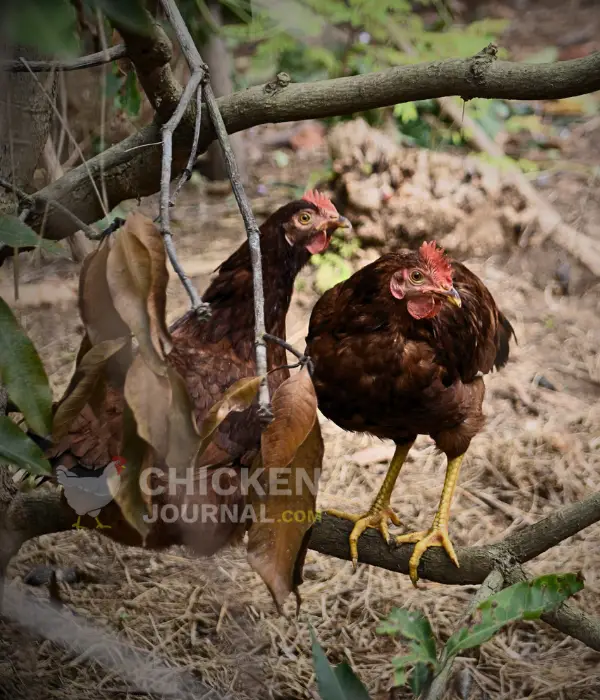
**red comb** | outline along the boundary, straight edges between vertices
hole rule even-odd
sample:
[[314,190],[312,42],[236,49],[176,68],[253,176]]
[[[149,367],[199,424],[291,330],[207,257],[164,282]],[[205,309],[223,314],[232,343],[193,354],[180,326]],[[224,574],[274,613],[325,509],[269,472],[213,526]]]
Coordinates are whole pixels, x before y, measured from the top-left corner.
[[323,211],[338,215],[338,211],[329,198],[316,190],[307,190],[303,195],[302,199],[313,204]]
[[435,241],[423,242],[419,250],[420,256],[424,263],[429,269],[432,276],[436,282],[445,286],[452,285],[452,270],[451,265],[443,250],[437,246]]

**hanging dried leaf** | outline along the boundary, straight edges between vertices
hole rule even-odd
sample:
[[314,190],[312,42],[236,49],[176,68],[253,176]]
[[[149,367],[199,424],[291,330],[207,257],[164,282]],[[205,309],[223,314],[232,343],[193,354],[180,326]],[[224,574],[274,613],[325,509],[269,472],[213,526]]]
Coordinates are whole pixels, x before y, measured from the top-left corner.
[[103,341],[91,348],[80,360],[77,365],[66,392],[56,408],[53,419],[53,427],[52,438],[56,442],[66,435],[72,423],[93,395],[99,384],[104,378],[104,372],[108,360],[123,348],[129,341],[128,336],[119,339]]
[[165,321],[166,291],[168,276],[162,242],[160,252],[155,244],[146,245],[151,235],[147,229],[150,225],[159,237],[159,232],[149,219],[140,214],[130,214],[125,224],[116,235],[108,256],[106,275],[109,289],[116,309],[123,320],[131,330],[139,343],[140,351],[146,362],[157,375],[166,375],[165,357],[171,346]]
[[315,422],[317,415],[317,400],[312,381],[307,366],[300,371],[295,373],[279,386],[272,399],[273,420],[262,434],[261,439],[261,449],[265,468],[270,469],[274,467],[285,467],[292,461],[297,450],[304,441]]
[[140,534],[144,540],[150,530],[150,525],[143,517],[149,513],[149,501],[140,485],[140,477],[145,470],[154,464],[154,456],[152,448],[139,436],[134,415],[130,408],[125,404],[123,416],[123,438],[121,452],[125,467],[121,473],[119,479],[108,483],[115,501],[126,519]]
[[[79,283],[79,311],[91,347],[107,340],[111,340],[130,336],[130,331],[119,315],[113,303],[106,277],[108,255],[110,251],[108,239],[101,243],[98,249],[87,256],[82,265]],[[106,373],[108,381],[116,386],[122,386],[132,357],[131,344],[127,343],[107,364]],[[83,341],[76,362],[76,366],[86,350]]]
[[232,411],[240,412],[249,408],[254,401],[263,377],[246,377],[239,380],[230,386],[219,401],[212,406],[203,423],[200,430],[201,443],[198,452],[198,456],[202,455],[210,443],[216,430]]
[[194,407],[183,378],[173,369],[169,368],[168,378],[171,386],[172,398],[168,416],[169,424],[169,442],[166,460],[168,466],[176,470],[177,476],[183,476],[188,468],[192,465],[199,448],[200,440],[194,417]]
[[[131,409],[137,425],[138,434],[155,449],[159,455],[165,456],[169,448],[169,423],[168,419],[172,398],[172,389],[168,376],[161,376],[155,373],[145,362],[143,356],[137,355],[134,360],[127,374],[124,390],[126,402]],[[165,365],[165,375],[167,370]]]
[[[248,560],[253,569],[259,574],[269,589],[279,612],[288,596],[292,591],[300,602],[297,587],[302,580],[301,572],[307,544],[306,534],[317,516],[315,509],[318,479],[320,475],[324,450],[320,427],[317,419],[304,441],[297,450],[293,459],[287,468],[262,471],[259,482],[267,494],[266,498],[255,491],[250,493],[250,501],[254,508],[257,521],[253,522],[249,530],[248,549]],[[262,460],[260,453],[252,468],[262,470]],[[266,483],[277,473],[276,482]]]
[[168,355],[172,349],[172,340],[166,321],[166,292],[169,279],[163,238],[155,224],[148,218],[138,213],[131,214],[126,225],[127,229],[143,244],[150,254],[150,258],[152,282],[147,302],[147,306],[150,322],[150,330],[152,342],[157,353],[163,355]]

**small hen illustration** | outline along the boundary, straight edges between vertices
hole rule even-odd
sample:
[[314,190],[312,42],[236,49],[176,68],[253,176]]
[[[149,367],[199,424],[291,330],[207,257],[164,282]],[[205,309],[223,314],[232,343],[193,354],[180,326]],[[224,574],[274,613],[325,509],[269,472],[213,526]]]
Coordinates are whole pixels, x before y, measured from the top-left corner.
[[[100,522],[99,515],[101,509],[110,503],[113,499],[120,486],[119,478],[125,466],[125,460],[121,457],[115,457],[103,470],[95,472],[90,476],[83,476],[83,468],[68,469],[61,464],[56,471],[57,480],[63,487],[66,499],[69,505],[78,515],[77,521],[72,526],[77,529],[84,528],[81,524],[81,516],[88,515],[95,518],[97,529],[106,529],[111,527]],[[108,483],[112,481],[112,490]]]

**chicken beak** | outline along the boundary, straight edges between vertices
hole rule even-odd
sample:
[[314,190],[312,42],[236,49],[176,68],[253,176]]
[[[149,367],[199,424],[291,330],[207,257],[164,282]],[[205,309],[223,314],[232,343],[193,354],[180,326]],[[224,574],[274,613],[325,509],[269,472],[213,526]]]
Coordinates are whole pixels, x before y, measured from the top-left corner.
[[454,305],[459,308],[463,305],[459,294],[455,288],[451,287],[450,289],[443,292],[448,302]]
[[352,226],[351,222],[347,218],[343,216],[339,216],[339,217],[335,223],[335,227],[333,231],[334,232],[338,230],[343,230],[348,232],[352,231]]

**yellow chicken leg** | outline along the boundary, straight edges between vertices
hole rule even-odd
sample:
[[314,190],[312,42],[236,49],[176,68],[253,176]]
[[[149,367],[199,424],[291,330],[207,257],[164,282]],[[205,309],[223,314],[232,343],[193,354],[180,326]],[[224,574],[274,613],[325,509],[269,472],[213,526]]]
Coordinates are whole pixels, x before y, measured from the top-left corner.
[[75,523],[73,523],[72,527],[76,529],[84,529],[85,526],[81,525],[81,516],[78,516],[78,517]]
[[439,506],[429,530],[400,535],[396,537],[396,544],[411,543],[417,543],[409,561],[409,575],[413,585],[417,586],[418,578],[418,568],[421,557],[428,548],[435,546],[442,546],[453,563],[459,568],[459,563],[448,533],[448,528],[450,509],[459,474],[460,468],[464,455],[461,455],[448,462],[445,479]]
[[98,516],[95,517],[96,525],[96,529],[109,529],[112,527],[109,525],[105,525],[101,523]]
[[413,443],[413,442],[397,445],[383,483],[376,497],[367,513],[360,515],[350,514],[343,511],[333,510],[325,511],[329,514],[355,523],[349,538],[350,550],[353,567],[356,571],[358,560],[358,550],[357,543],[359,538],[367,528],[372,527],[378,529],[386,542],[390,542],[388,519],[396,526],[400,525],[400,519],[390,506],[390,501],[393,490],[402,466]]

